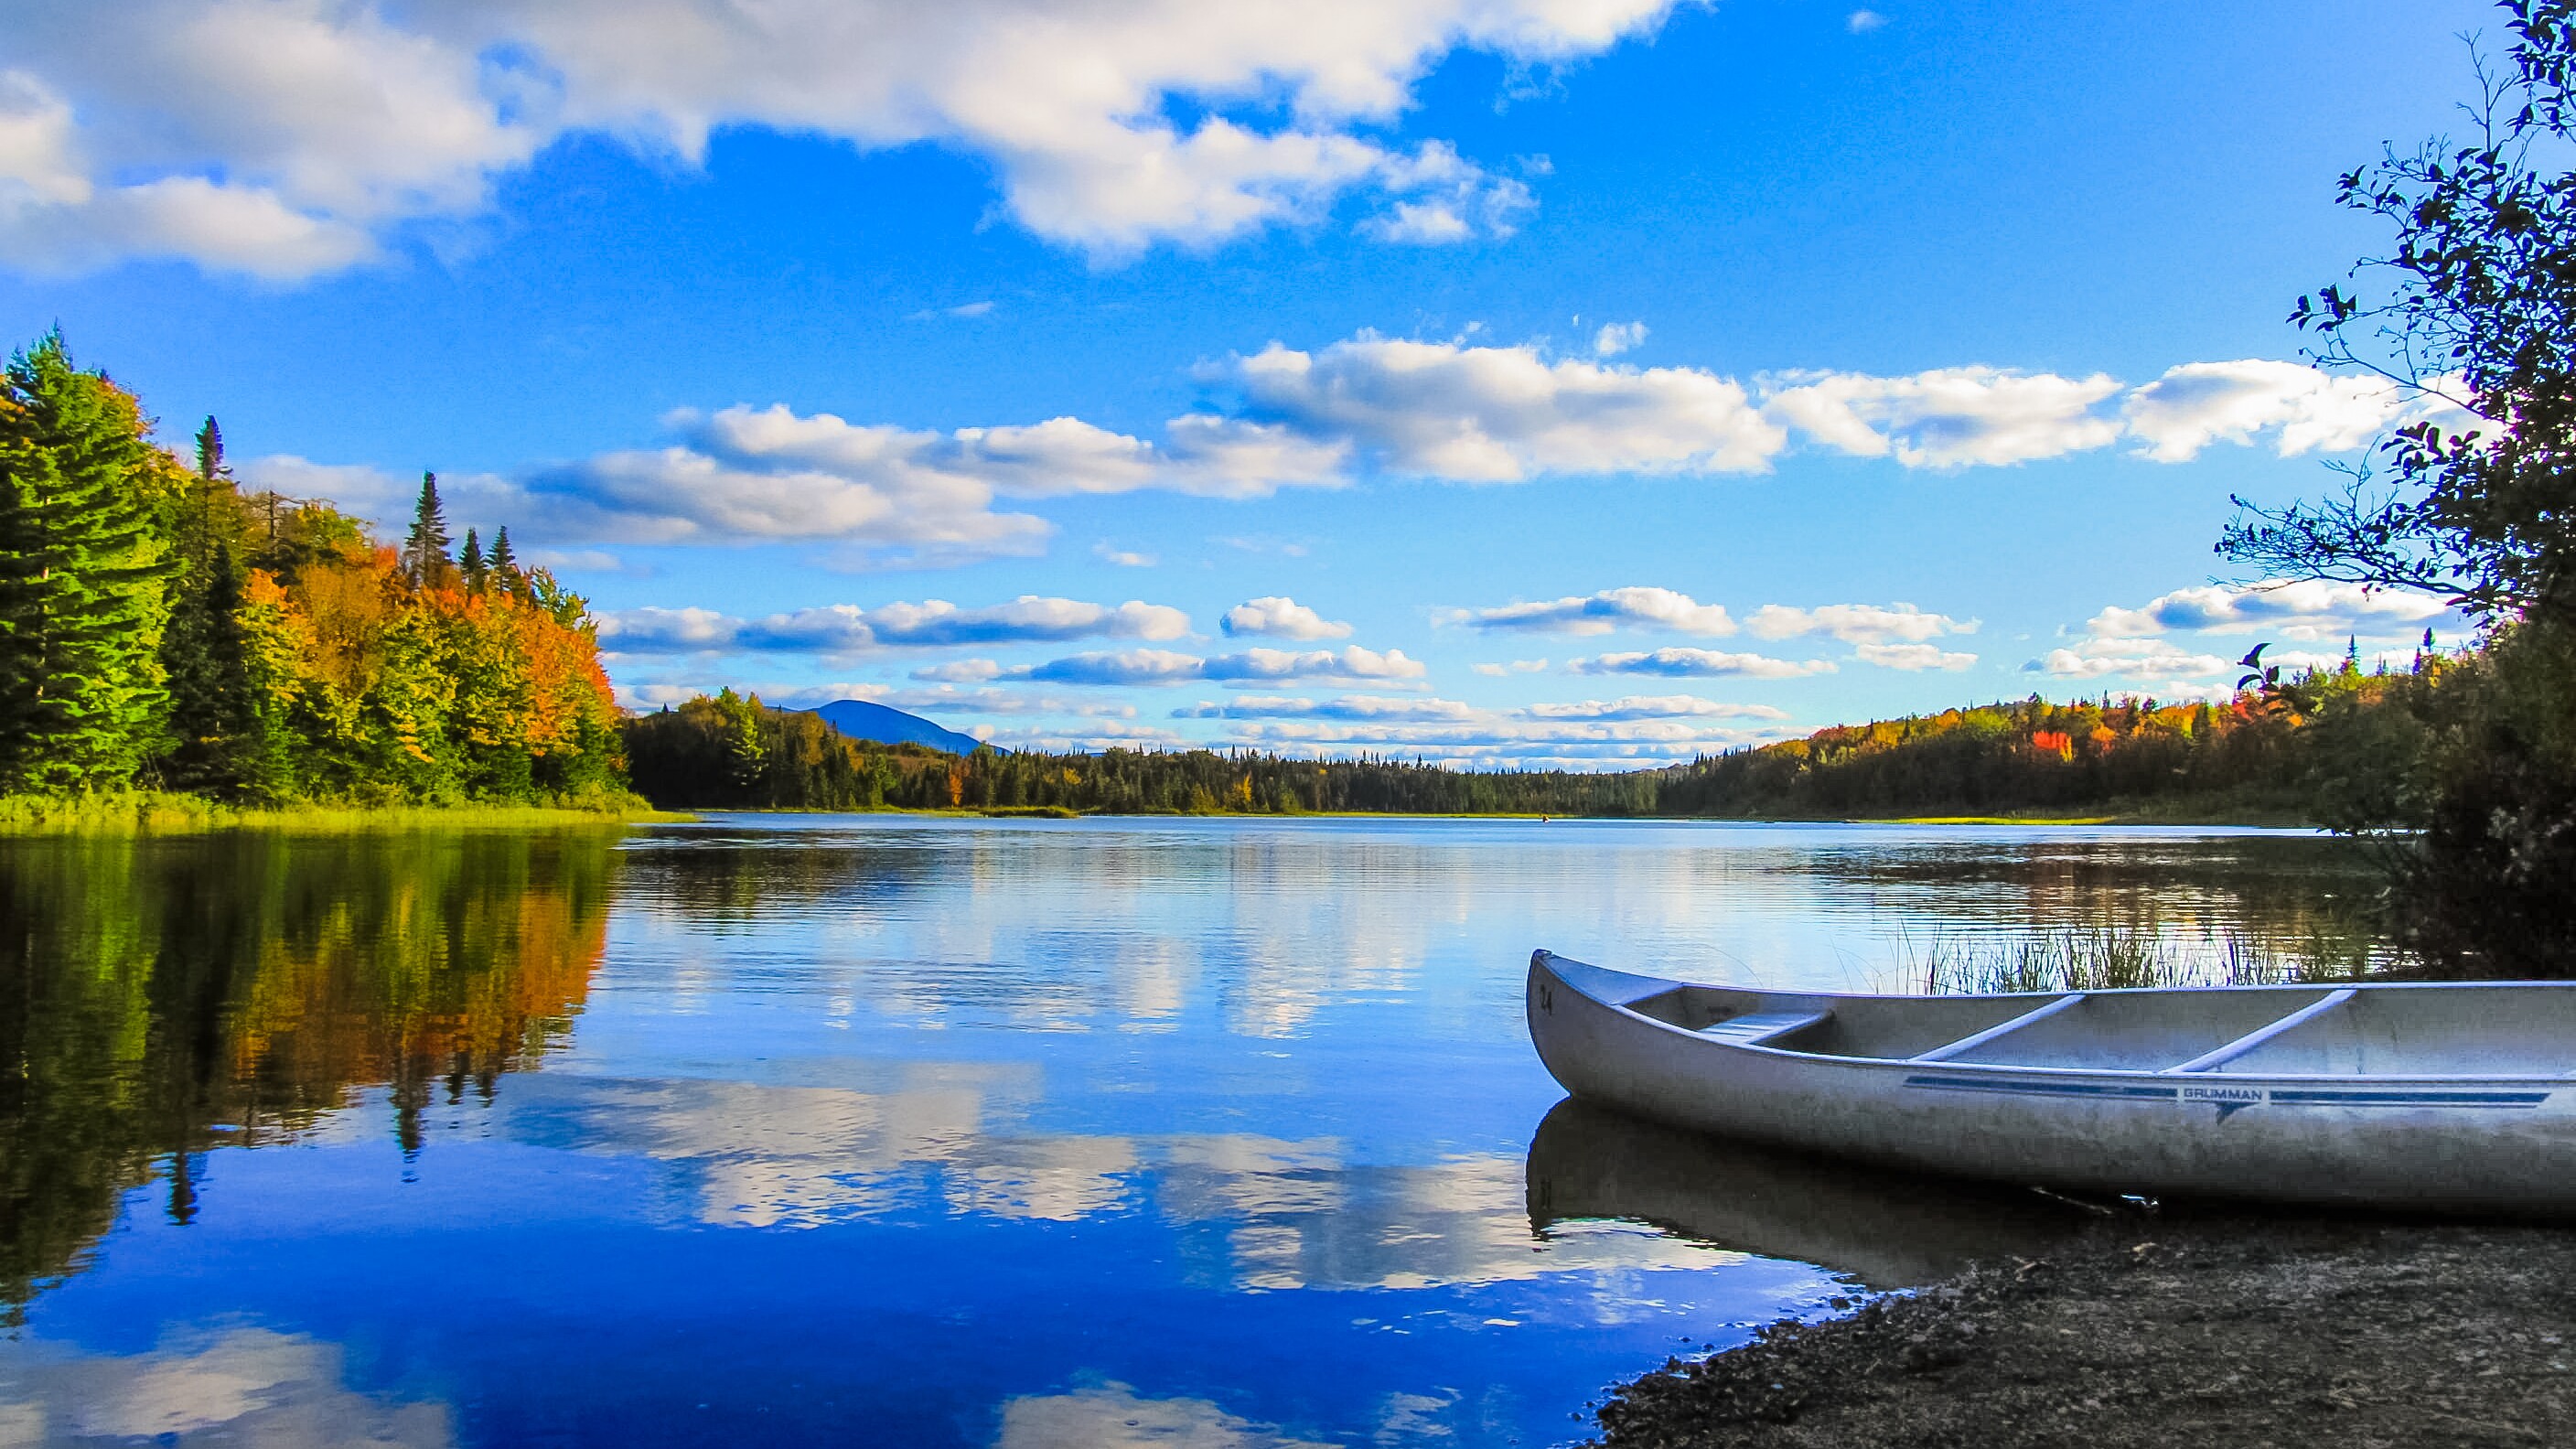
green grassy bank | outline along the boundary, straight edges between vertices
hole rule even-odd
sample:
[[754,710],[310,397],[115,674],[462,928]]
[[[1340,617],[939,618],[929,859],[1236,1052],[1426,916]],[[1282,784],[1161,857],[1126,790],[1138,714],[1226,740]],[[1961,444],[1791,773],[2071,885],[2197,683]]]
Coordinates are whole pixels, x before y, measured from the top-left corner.
[[174,792],[136,791],[60,796],[0,795],[0,834],[99,833],[192,833],[233,829],[263,829],[315,834],[424,829],[483,829],[528,830],[691,819],[688,815],[657,810],[641,798],[628,794],[598,796],[546,806],[518,804],[388,805],[307,802],[275,807],[243,807]]

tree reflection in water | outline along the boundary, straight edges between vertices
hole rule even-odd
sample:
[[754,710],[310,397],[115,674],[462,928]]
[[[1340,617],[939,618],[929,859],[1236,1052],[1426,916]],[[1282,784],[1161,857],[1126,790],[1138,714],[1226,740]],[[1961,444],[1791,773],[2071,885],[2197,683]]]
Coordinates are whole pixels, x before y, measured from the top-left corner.
[[604,949],[615,832],[581,831],[530,837],[480,832],[309,837],[246,831],[203,837],[71,837],[0,840],[0,1312],[16,1324],[31,1296],[70,1273],[113,1223],[122,1194],[163,1174],[168,1215],[184,1223],[197,1213],[197,1156],[214,1147],[295,1136],[369,1085],[389,1085],[404,1151],[418,1151],[421,1113],[437,1098],[492,1097],[500,1074],[527,1065],[570,1028]]

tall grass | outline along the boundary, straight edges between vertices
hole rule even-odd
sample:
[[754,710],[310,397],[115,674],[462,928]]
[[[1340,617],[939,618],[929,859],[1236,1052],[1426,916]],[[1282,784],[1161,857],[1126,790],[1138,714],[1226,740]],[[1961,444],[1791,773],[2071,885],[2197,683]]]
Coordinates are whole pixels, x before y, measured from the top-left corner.
[[1911,940],[1900,938],[1903,975],[1927,994],[2037,993],[2184,986],[2285,984],[2354,979],[2381,965],[2381,953],[2367,942],[2313,936],[2291,945],[2227,929],[2196,944],[2151,924],[2107,924],[2090,926],[2061,926],[2024,935],[1937,936],[1919,950]]
[[199,833],[229,829],[264,829],[317,834],[423,829],[541,829],[653,820],[685,820],[693,817],[656,811],[638,797],[623,795],[568,800],[545,806],[493,804],[420,805],[307,802],[275,807],[241,807],[174,792],[134,791],[58,796],[0,795],[0,834],[127,833]]

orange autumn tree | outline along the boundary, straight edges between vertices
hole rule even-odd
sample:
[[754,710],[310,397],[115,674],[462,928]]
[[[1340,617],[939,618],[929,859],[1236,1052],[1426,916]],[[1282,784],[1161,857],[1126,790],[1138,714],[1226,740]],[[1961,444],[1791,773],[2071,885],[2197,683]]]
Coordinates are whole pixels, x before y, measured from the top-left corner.
[[251,571],[240,614],[263,741],[251,785],[261,796],[424,801],[593,799],[623,790],[623,769],[616,710],[583,599],[562,589],[547,571],[507,564],[466,575],[454,568],[415,570],[323,505],[303,504],[288,518],[289,535],[302,541],[277,568]]
[[425,478],[420,512],[400,553],[328,504],[244,491],[233,477],[213,418],[196,433],[193,465],[154,443],[141,401],[102,372],[78,369],[58,332],[16,357],[0,383],[0,791],[61,796],[152,787],[247,801],[621,803],[626,796],[621,732],[585,602],[542,569],[520,566],[501,531],[488,557],[470,530],[462,558],[452,557],[433,478]]

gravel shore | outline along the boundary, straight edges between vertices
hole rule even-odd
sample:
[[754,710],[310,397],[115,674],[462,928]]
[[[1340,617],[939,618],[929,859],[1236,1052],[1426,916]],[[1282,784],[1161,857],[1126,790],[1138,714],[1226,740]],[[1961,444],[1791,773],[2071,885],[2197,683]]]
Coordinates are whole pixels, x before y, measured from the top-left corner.
[[1914,1295],[1879,1298],[1849,1317],[1818,1324],[1780,1323],[1747,1346],[1694,1363],[1675,1361],[1616,1390],[1598,1415],[1607,1449],[1719,1449],[1723,1446],[2009,1449],[2013,1446],[2315,1446],[2348,1449],[2576,1444],[2576,1231],[2549,1227],[2436,1225],[2365,1219],[2121,1209],[2027,1257],[1988,1258]]

